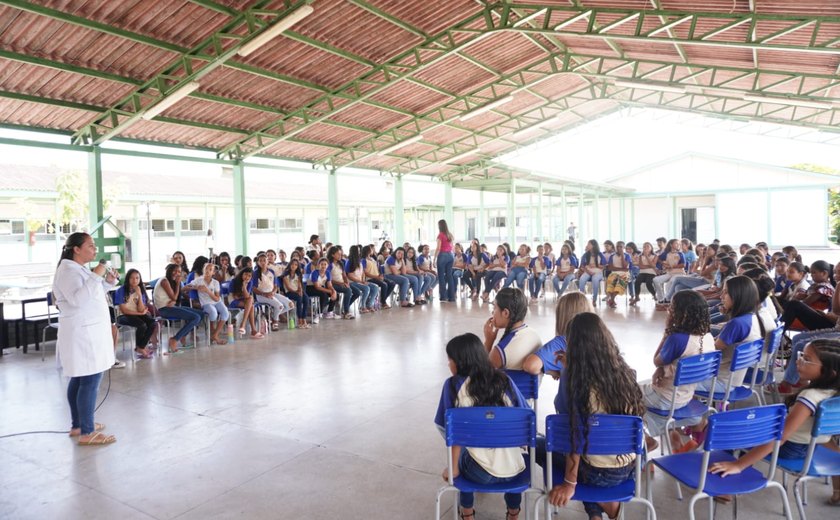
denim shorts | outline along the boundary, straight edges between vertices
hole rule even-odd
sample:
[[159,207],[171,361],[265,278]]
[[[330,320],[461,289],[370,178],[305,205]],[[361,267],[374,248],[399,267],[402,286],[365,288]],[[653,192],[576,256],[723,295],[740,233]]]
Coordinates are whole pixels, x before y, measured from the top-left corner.
[[780,446],[779,451],[779,458],[788,459],[804,459],[807,453],[809,444],[804,444],[787,441]]

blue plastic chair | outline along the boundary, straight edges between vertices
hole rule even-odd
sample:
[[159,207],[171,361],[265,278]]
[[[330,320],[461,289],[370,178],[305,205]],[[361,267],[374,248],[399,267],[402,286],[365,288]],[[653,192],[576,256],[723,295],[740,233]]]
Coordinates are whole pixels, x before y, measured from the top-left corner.
[[[640,417],[621,415],[599,415],[590,416],[589,422],[588,443],[586,453],[590,455],[612,455],[635,454],[635,470],[633,476],[624,482],[613,487],[600,487],[588,485],[578,482],[572,500],[591,502],[638,502],[645,506],[652,519],[656,520],[656,513],[651,501],[641,495],[642,466],[644,437],[643,422]],[[548,492],[552,489],[554,481],[564,481],[565,466],[553,467],[553,452],[567,454],[572,452],[571,440],[572,432],[568,414],[557,414],[546,417],[546,493],[538,498],[535,507],[537,514],[540,509],[540,501],[544,501],[546,518],[551,519],[551,505],[547,500]],[[581,454],[584,446],[582,432],[578,432],[576,451]]]
[[805,507],[807,503],[807,494],[805,486],[807,481],[824,477],[840,475],[840,454],[816,443],[817,436],[827,436],[840,435],[840,396],[822,401],[817,409],[811,433],[812,437],[806,455],[804,459],[778,459],[778,467],[786,473],[798,475],[793,486],[794,495],[800,518],[806,520]]
[[687,405],[675,410],[675,401],[678,387],[711,380],[711,387],[714,388],[717,378],[722,358],[722,351],[714,351],[679,359],[674,379],[674,388],[671,399],[672,404],[669,410],[648,408],[646,412],[667,418],[665,430],[661,436],[660,445],[667,447],[667,453],[672,454],[672,448],[669,432],[675,425],[681,421],[698,418],[714,412],[713,407],[693,398]]
[[[441,500],[444,493],[452,491],[491,493],[542,493],[534,484],[533,470],[536,465],[535,457],[536,437],[536,416],[533,410],[524,408],[502,407],[469,407],[467,408],[453,408],[446,411],[445,418],[445,440],[447,448],[447,461],[449,476],[449,483],[439,490],[436,497],[436,520],[440,520]],[[513,448],[528,447],[529,454],[526,460],[526,469],[515,479],[506,483],[485,485],[473,482],[461,476],[452,479],[454,465],[459,462],[453,459],[453,446],[481,448]],[[459,507],[456,499],[453,509],[453,517],[457,520]],[[525,509],[528,500],[523,500],[523,518],[529,518]]]
[[[753,387],[756,391],[760,404],[767,404],[764,398],[764,389],[772,389],[774,402],[780,402],[781,398],[775,385],[774,367],[776,355],[780,347],[785,327],[781,326],[767,333],[764,343],[765,345],[766,361],[763,367],[759,368]],[[752,380],[752,374],[753,370],[749,369],[746,374],[745,379]]]
[[[711,407],[715,401],[720,404],[722,410],[726,410],[730,404],[748,399],[754,395],[758,395],[754,388],[755,381],[757,376],[757,366],[760,361],[764,345],[764,340],[760,339],[750,342],[742,343],[734,347],[733,356],[730,365],[730,375],[724,392],[711,392],[700,390],[695,391],[695,395],[708,399]],[[732,388],[732,376],[736,371],[753,368],[749,384]],[[761,403],[757,396],[757,402]]]
[[532,401],[531,406],[537,416],[538,399],[539,393],[540,377],[521,370],[506,370],[507,375],[509,376],[525,399]]
[[[58,309],[55,305],[54,299],[52,291],[48,291],[46,296],[47,312],[46,318],[47,322],[42,331],[42,342],[44,345],[42,349],[42,362],[45,361],[46,345],[46,335],[49,330],[55,330],[58,334],[59,324]],[[56,350],[57,348],[57,338],[56,340]],[[55,314],[53,313],[53,309],[55,309]]]
[[[674,479],[696,491],[689,502],[689,519],[694,520],[694,505],[699,499],[709,498],[709,517],[714,518],[714,497],[724,495],[738,495],[751,493],[770,487],[777,489],[781,495],[785,518],[791,520],[791,512],[785,489],[781,484],[773,481],[786,414],[786,406],[780,404],[718,413],[709,416],[703,451],[670,455],[650,461]],[[751,467],[736,475],[731,475],[724,478],[716,474],[710,474],[708,470],[710,463],[736,460],[731,451],[753,448],[773,441],[773,450],[767,475]],[[652,488],[648,486],[648,499],[652,499]]]

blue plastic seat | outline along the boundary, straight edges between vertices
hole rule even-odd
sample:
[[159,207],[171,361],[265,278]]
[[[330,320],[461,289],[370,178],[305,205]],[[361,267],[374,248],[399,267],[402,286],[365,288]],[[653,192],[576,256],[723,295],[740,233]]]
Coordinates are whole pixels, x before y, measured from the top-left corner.
[[[656,520],[656,513],[651,501],[641,495],[641,486],[644,432],[642,418],[633,416],[597,414],[590,417],[586,451],[587,455],[614,455],[635,454],[635,470],[632,477],[616,486],[608,487],[591,486],[578,482],[572,500],[591,502],[638,502],[646,507],[652,519]],[[553,465],[553,453],[572,454],[571,436],[572,431],[568,414],[556,414],[546,417],[546,493],[540,496],[535,507],[537,514],[540,509],[540,500],[545,502],[545,517],[550,520],[552,505],[548,502],[547,497],[555,481],[562,482],[565,478],[565,465]],[[584,446],[582,432],[578,432],[575,452],[582,453]]]
[[[536,416],[533,410],[525,408],[503,407],[470,407],[466,408],[451,408],[445,412],[445,437],[447,452],[449,483],[438,491],[436,498],[436,519],[440,519],[441,499],[444,494],[451,491],[494,493],[541,493],[534,485],[533,470],[535,466],[536,426]],[[459,463],[453,459],[453,446],[480,448],[516,448],[527,447],[526,468],[517,478],[509,482],[486,485],[470,481],[463,477],[452,478],[454,465]],[[453,510],[453,518],[458,519],[458,508],[457,500]],[[527,512],[523,509],[523,518],[528,518]],[[522,500],[523,508],[527,505],[527,500]]]
[[[709,416],[703,451],[670,455],[650,461],[679,482],[695,490],[689,503],[689,519],[695,519],[694,506],[699,499],[709,498],[710,518],[714,517],[714,503],[710,498],[722,495],[737,495],[751,493],[770,487],[777,489],[781,495],[785,517],[791,520],[791,512],[785,489],[781,484],[773,480],[786,414],[786,407],[780,404],[718,413]],[[749,448],[773,442],[773,450],[768,471],[765,475],[751,466],[739,474],[723,478],[707,471],[712,462],[736,460],[730,452]],[[652,489],[648,486],[648,498],[651,498]]]
[[827,436],[840,435],[840,396],[821,401],[815,414],[808,451],[804,459],[778,459],[778,467],[786,473],[798,475],[793,485],[794,495],[800,518],[806,520],[805,507],[807,503],[807,495],[805,485],[807,481],[817,478],[840,475],[840,453],[816,444],[817,436]]
[[722,352],[714,351],[684,358],[678,360],[674,381],[674,387],[671,399],[672,407],[668,410],[648,408],[646,412],[667,418],[666,426],[661,436],[660,446],[666,446],[668,453],[672,453],[672,449],[669,432],[680,421],[699,418],[713,411],[711,407],[698,400],[694,399],[679,409],[675,409],[676,394],[679,386],[694,384],[711,380],[711,387],[715,386],[722,358]]
[[[764,389],[773,389],[773,401],[778,403],[781,399],[775,386],[775,378],[773,369],[776,355],[780,347],[784,331],[784,327],[780,326],[766,334],[765,341],[766,362],[759,368],[754,381],[753,387],[756,391],[760,404],[767,404],[764,398]],[[753,369],[751,368],[746,371],[745,380],[753,381]]]
[[[742,343],[734,347],[733,355],[730,365],[730,375],[724,392],[710,392],[702,390],[696,390],[695,395],[711,400],[708,405],[712,406],[715,401],[721,405],[721,409],[726,410],[731,403],[746,400],[754,395],[758,395],[754,388],[757,373],[755,369],[760,361],[764,345],[764,339]],[[745,370],[753,367],[750,382],[746,385],[733,388],[732,384],[733,374],[738,371]],[[757,398],[758,404],[762,402]]]
[[531,406],[536,414],[537,413],[540,379],[540,377],[521,370],[506,370],[506,372],[525,399],[532,401]]

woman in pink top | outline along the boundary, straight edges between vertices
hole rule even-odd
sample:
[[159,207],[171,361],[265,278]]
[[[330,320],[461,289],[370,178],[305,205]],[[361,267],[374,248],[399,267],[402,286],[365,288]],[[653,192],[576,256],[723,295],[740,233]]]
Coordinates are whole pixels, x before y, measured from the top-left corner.
[[437,237],[437,246],[435,252],[437,257],[437,261],[439,282],[439,294],[441,302],[455,302],[456,293],[456,286],[453,274],[453,266],[454,262],[453,247],[454,237],[448,229],[447,221],[443,220],[439,220],[438,225],[439,229],[439,233]]

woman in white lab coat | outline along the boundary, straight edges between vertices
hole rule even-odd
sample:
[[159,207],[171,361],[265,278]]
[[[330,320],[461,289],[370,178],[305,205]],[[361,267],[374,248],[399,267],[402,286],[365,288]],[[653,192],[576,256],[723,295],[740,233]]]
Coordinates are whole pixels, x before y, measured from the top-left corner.
[[116,276],[101,263],[91,271],[86,265],[95,259],[97,249],[90,235],[83,233],[73,233],[67,238],[55,276],[53,288],[54,301],[59,310],[59,326],[57,344],[57,362],[63,375],[70,378],[67,395],[71,411],[72,427],[69,435],[79,437],[79,445],[101,445],[116,442],[115,437],[100,432],[105,426],[94,422],[94,410],[96,405],[98,389],[102,376],[115,362],[113,342],[106,290],[116,284]]

